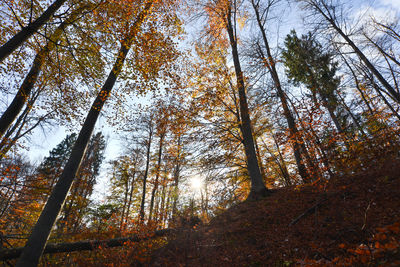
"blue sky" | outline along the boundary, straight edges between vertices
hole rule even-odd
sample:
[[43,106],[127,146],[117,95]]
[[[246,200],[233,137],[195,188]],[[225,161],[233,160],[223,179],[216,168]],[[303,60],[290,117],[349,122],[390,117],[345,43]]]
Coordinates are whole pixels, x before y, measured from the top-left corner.
[[[70,129],[63,127],[55,127],[45,134],[41,133],[41,130],[38,130],[32,135],[31,140],[30,150],[26,152],[31,161],[37,163],[41,161],[48,153],[54,147],[68,134],[74,132],[79,132],[80,128]],[[398,13],[400,12],[400,0],[376,0],[366,1],[358,0],[350,2],[354,8],[354,13],[365,14],[373,14],[378,17],[387,16],[387,12]],[[114,132],[108,125],[105,118],[100,118],[96,126],[96,131],[102,130],[105,136],[109,136],[107,148],[105,152],[106,157],[106,161],[113,159],[120,154],[121,147],[117,136]],[[299,23],[301,15],[295,9],[291,11],[289,16],[285,18],[285,24],[280,31],[280,38],[283,38],[292,28],[296,28],[300,33],[303,29]],[[106,186],[105,178],[104,174],[96,188],[97,195],[104,195]],[[105,169],[101,172],[105,173]]]

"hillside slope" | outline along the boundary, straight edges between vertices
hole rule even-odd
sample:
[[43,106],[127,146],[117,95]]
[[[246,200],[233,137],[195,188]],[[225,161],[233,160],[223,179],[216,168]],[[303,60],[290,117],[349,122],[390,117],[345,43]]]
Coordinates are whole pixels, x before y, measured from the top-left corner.
[[167,245],[153,253],[151,266],[290,266],[294,265],[313,266],[368,266],[400,266],[400,162],[397,158],[386,162],[380,167],[371,166],[365,170],[351,176],[338,177],[325,183],[279,189],[262,201],[241,203],[215,218],[207,225],[200,226],[196,229],[186,230],[168,240]]

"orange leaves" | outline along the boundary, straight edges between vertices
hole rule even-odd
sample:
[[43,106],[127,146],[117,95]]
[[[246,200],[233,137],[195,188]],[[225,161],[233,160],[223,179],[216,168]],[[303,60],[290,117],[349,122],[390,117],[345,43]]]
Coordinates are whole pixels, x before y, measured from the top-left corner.
[[392,225],[388,226],[387,225],[387,229],[392,232],[398,234],[400,233],[400,222],[398,222]]
[[[345,256],[340,257],[336,257],[330,261],[324,262],[328,266],[335,265],[342,266],[352,266],[369,265],[373,266],[377,265],[381,266],[381,263],[390,264],[386,266],[397,266],[396,264],[400,263],[397,259],[400,251],[400,239],[399,232],[400,221],[384,227],[380,227],[376,229],[376,233],[370,241],[370,242],[356,246],[355,248],[353,244],[346,244],[342,243],[337,246],[345,252]],[[315,264],[318,262],[314,260],[308,260],[309,264]]]

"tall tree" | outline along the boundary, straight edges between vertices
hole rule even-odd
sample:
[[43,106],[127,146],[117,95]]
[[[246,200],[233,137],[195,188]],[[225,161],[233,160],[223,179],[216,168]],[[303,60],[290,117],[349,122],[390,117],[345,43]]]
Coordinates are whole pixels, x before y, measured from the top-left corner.
[[145,218],[145,212],[146,190],[149,171],[150,161],[151,147],[153,140],[154,126],[153,117],[153,113],[152,115],[151,113],[149,118],[145,118],[145,130],[148,134],[147,139],[143,140],[146,148],[146,158],[145,169],[143,177],[143,183],[142,194],[139,218],[140,216],[140,221],[143,222]]
[[263,7],[260,0],[252,0],[251,2],[255,15],[257,24],[259,28],[262,38],[262,46],[257,42],[256,51],[262,61],[262,64],[266,66],[273,80],[275,88],[278,94],[288,126],[290,134],[290,137],[293,141],[293,149],[294,155],[299,172],[300,175],[304,182],[309,182],[311,178],[304,163],[303,157],[308,158],[307,152],[297,127],[295,119],[291,111],[288,103],[287,96],[282,87],[280,79],[276,67],[276,60],[273,56],[266,32],[265,24],[268,18],[267,16],[270,10],[276,3],[276,1],[267,1],[266,7]]
[[43,66],[45,62],[46,58],[52,50],[56,47],[58,40],[66,29],[72,23],[87,10],[94,6],[93,4],[88,4],[84,2],[79,6],[75,9],[54,31],[49,37],[46,45],[38,52],[28,73],[13,100],[7,108],[2,115],[0,119],[0,139],[6,131],[17,117],[20,112],[24,106],[31,94],[31,92],[41,72]]
[[80,228],[82,224],[82,219],[87,210],[93,190],[93,188],[96,183],[104,156],[103,156],[106,145],[105,139],[101,132],[94,134],[90,140],[83,159],[71,189],[69,195],[66,199],[65,204],[61,213],[61,217],[58,221],[58,232],[61,232],[65,228],[67,232],[74,232]]
[[160,115],[159,116],[156,122],[156,135],[158,136],[159,140],[158,150],[157,155],[157,162],[155,168],[155,177],[151,197],[149,215],[149,220],[150,222],[153,218],[153,212],[155,195],[156,195],[159,184],[160,175],[161,171],[161,167],[163,154],[164,144],[166,136],[168,123],[168,115],[165,108],[161,102],[159,110],[156,112]]
[[254,142],[253,131],[250,118],[250,113],[248,105],[245,82],[240,62],[238,47],[237,22],[238,7],[239,3],[235,0],[223,0],[219,1],[211,1],[206,4],[205,9],[208,15],[209,29],[216,37],[224,31],[226,32],[230,46],[236,75],[236,84],[239,98],[240,120],[241,118],[240,129],[242,133],[243,141],[247,164],[247,168],[251,182],[251,187],[248,199],[258,199],[265,196],[269,193],[267,188],[265,187],[259,166]]
[[[139,193],[139,182],[140,168],[143,163],[143,151],[139,148],[134,148],[133,151],[126,151],[123,156],[119,156],[116,160],[112,161],[112,170],[113,172],[111,180],[111,193],[108,199],[111,204],[115,204],[119,209],[120,221],[120,226],[119,224],[120,231],[124,231],[128,225],[129,220],[132,218],[131,213],[131,208],[134,204],[134,200],[140,200],[140,197],[134,193]],[[140,203],[135,205],[139,208]]]
[[320,17],[323,25],[328,28],[331,29],[341,36],[345,42],[354,52],[360,59],[370,71],[373,75],[386,90],[385,92],[395,101],[400,104],[400,93],[394,89],[394,88],[388,81],[384,76],[372,62],[368,58],[362,50],[350,37],[344,30],[341,26],[342,25],[340,19],[344,18],[340,16],[344,14],[341,10],[344,3],[339,0],[331,1],[333,0],[296,0],[301,3],[302,3],[304,8],[308,10],[313,14]]
[[56,0],[34,21],[29,21],[28,25],[22,28],[22,30],[15,35],[13,37],[0,47],[0,63],[15,50],[26,41],[35,33],[46,23],[50,20],[50,19],[61,7],[67,0]]
[[290,80],[296,85],[300,83],[304,84],[310,91],[312,96],[312,100],[318,105],[319,100],[326,109],[327,109],[332,120],[339,133],[344,134],[345,132],[342,121],[338,115],[338,107],[339,101],[337,95],[337,89],[339,85],[339,79],[336,75],[337,67],[337,63],[333,62],[333,55],[328,52],[324,52],[321,46],[310,33],[299,38],[294,30],[285,38],[285,49],[282,53],[283,60],[286,67],[286,72]]
[[37,266],[40,257],[42,253],[54,223],[63,205],[79,167],[98,117],[105,102],[109,96],[118,76],[121,72],[125,60],[136,36],[142,24],[151,12],[154,4],[153,1],[147,1],[137,13],[137,17],[134,22],[130,26],[127,34],[121,42],[121,47],[119,51],[114,65],[105,83],[101,89],[94,102],[83,125],[68,161],[39,218],[33,230],[17,263],[17,266]]

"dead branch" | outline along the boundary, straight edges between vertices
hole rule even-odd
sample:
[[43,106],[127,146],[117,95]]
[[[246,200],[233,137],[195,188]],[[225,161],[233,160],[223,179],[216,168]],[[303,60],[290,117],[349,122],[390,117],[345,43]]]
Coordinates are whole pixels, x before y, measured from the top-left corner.
[[301,219],[311,214],[320,206],[326,201],[328,200],[327,196],[324,194],[318,202],[293,220],[289,225],[289,226],[293,226],[295,224]]
[[[58,253],[80,251],[94,250],[100,247],[104,247],[109,248],[123,246],[127,241],[136,242],[148,240],[156,237],[160,237],[174,232],[174,229],[163,229],[163,230],[154,231],[153,235],[144,237],[137,235],[130,237],[109,239],[103,240],[90,240],[68,243],[51,243],[47,244],[44,250],[43,254]],[[19,248],[5,249],[0,250],[0,260],[3,261],[18,258],[22,252],[23,247],[17,247]]]

